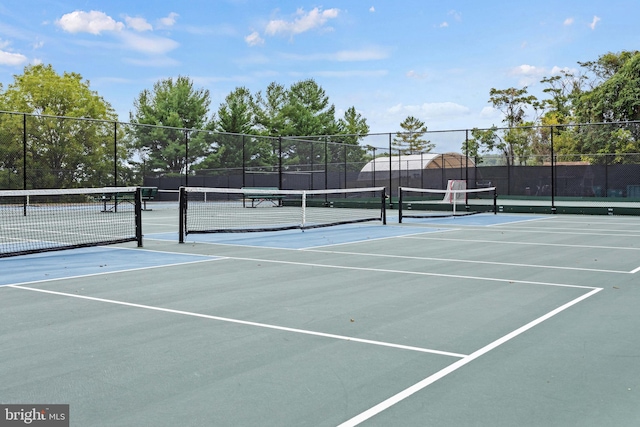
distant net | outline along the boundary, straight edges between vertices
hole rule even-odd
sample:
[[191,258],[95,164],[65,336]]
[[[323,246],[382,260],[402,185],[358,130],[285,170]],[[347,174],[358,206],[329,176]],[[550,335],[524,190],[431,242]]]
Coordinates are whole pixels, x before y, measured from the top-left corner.
[[135,241],[142,246],[140,189],[135,187],[110,187],[97,189],[33,190],[0,191],[0,257],[12,256],[82,247],[104,245]]
[[306,191],[259,188],[249,188],[239,189],[182,187],[180,195],[180,239],[181,243],[186,235],[192,233],[251,232],[293,229],[305,229],[368,221],[379,221],[386,224],[385,201],[385,187],[333,190],[312,190]]
[[450,181],[446,190],[424,189],[419,188],[399,187],[399,198],[398,202],[399,222],[406,218],[430,218],[460,216],[471,215],[486,212],[497,213],[496,192],[496,187],[473,189],[467,189],[457,180],[455,184]]

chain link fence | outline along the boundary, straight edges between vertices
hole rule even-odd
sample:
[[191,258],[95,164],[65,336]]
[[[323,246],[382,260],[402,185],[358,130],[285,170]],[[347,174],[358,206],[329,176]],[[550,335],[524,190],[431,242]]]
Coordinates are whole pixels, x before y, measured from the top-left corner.
[[395,145],[396,134],[345,135],[294,137],[275,137],[243,135],[85,119],[2,112],[0,116],[0,189],[41,189],[140,185],[175,191],[181,186],[226,187],[277,187],[283,189],[331,189],[385,186],[393,202],[399,186],[445,189],[449,180],[466,180],[468,188],[496,186],[501,198],[524,198],[548,201],[550,206],[563,199],[640,201],[640,124],[634,122],[590,125],[572,125],[507,129],[441,131],[422,134],[422,138],[435,148],[428,152],[409,153]]

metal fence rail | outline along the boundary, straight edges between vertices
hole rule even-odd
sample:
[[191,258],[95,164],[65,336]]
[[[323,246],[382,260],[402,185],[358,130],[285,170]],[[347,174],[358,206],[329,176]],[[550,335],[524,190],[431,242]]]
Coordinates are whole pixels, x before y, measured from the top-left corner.
[[[516,137],[527,143],[513,149],[489,150],[477,143],[477,129],[429,132],[422,136],[436,147],[430,153],[407,153],[394,145],[395,134],[346,135],[291,137],[229,134],[193,129],[184,129],[75,118],[46,116],[0,111],[0,189],[36,189],[143,185],[173,191],[184,185],[234,188],[262,186],[296,190],[332,189],[378,186],[387,186],[392,206],[399,186],[444,189],[450,179],[466,180],[469,188],[496,186],[500,196],[545,201],[545,205],[554,207],[563,199],[636,201],[640,199],[640,154],[629,150],[640,145],[640,122],[571,125],[491,130],[499,143]],[[154,150],[164,149],[163,156],[154,155]],[[577,147],[581,149],[580,153],[571,152]]]

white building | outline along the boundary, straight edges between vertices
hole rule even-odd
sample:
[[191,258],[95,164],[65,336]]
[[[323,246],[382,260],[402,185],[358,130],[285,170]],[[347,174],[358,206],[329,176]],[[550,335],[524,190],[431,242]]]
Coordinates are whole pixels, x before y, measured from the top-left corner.
[[[448,179],[465,179],[466,175],[460,175],[460,173],[466,173],[467,167],[470,174],[474,170],[475,164],[472,158],[469,158],[459,153],[454,152],[441,154],[427,153],[419,154],[379,157],[369,162],[361,169],[358,180],[361,181],[371,181],[375,178],[376,181],[388,180],[391,174],[391,179],[395,180],[400,179],[421,179],[424,175],[424,171],[429,171],[432,175],[435,171],[450,172],[461,176],[455,176]],[[476,178],[469,176],[470,180]],[[453,169],[457,170],[455,173]]]

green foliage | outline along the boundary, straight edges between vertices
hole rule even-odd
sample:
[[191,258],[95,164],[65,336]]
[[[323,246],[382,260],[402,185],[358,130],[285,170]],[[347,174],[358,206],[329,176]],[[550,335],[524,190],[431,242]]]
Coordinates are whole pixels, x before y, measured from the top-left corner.
[[[594,154],[616,154],[616,161],[624,161],[624,154],[640,152],[640,131],[639,127],[628,122],[640,120],[640,51],[624,51],[618,54],[610,53],[601,56],[597,61],[580,63],[598,78],[592,89],[578,94],[573,99],[575,118],[578,123],[611,123],[611,125],[579,128],[573,149],[577,152],[587,155]],[[602,156],[587,156],[590,162],[601,162]]]
[[136,146],[151,169],[179,174],[188,165],[207,154],[210,142],[210,134],[206,132],[193,132],[191,136],[189,130],[213,130],[213,119],[207,118],[210,101],[208,90],[195,90],[192,82],[189,78],[180,76],[175,81],[170,78],[154,83],[153,91],[143,90],[134,103],[135,112],[131,113],[131,123],[141,125],[156,125],[152,126],[135,126]]
[[521,125],[525,120],[528,108],[532,108],[536,110],[541,107],[534,95],[528,95],[528,89],[525,87],[521,89],[511,88],[499,90],[494,88],[490,89],[490,102],[494,107],[502,112],[504,116],[503,121],[510,128]]
[[575,98],[576,117],[579,121],[584,123],[640,120],[640,52],[631,55],[628,51],[619,55],[618,61],[614,61],[610,58],[612,54],[608,54],[609,61],[615,64],[608,73],[597,71],[601,74],[609,76],[606,80],[592,90],[584,92]]
[[364,117],[356,111],[355,107],[353,106],[346,110],[343,118],[338,121],[337,125],[339,134],[345,135],[344,140],[345,143],[358,144],[363,137],[369,133],[369,127]]
[[285,107],[287,104],[287,89],[282,85],[273,82],[268,85],[264,95],[260,91],[255,95],[256,119],[256,126],[259,134],[277,137],[282,135],[286,119],[285,114]]
[[[80,186],[113,185],[113,166],[114,123],[104,122],[108,120],[114,121],[116,116],[111,106],[93,91],[78,73],[57,74],[51,65],[34,65],[25,67],[23,74],[14,76],[14,80],[0,96],[0,103],[4,109],[34,114],[26,117],[28,169],[39,172],[29,177],[31,188],[70,188]],[[8,147],[4,149],[13,154],[11,164],[4,162],[3,167],[18,168],[15,159],[22,159],[22,155],[16,156],[22,146],[23,127],[22,116],[8,116],[2,118],[3,131]],[[118,157],[122,159],[126,157],[125,147],[119,147]],[[66,119],[61,116],[80,120]]]
[[414,154],[430,152],[435,146],[428,140],[421,138],[427,131],[427,127],[424,122],[412,116],[408,116],[400,125],[404,132],[397,132],[393,140],[393,146],[398,149],[401,154]]
[[524,121],[529,110],[537,111],[543,107],[535,96],[528,94],[527,86],[521,89],[513,88],[499,90],[494,88],[491,89],[489,102],[497,109],[503,113],[503,122],[508,126],[505,130],[494,127],[488,130],[473,129],[472,133],[473,137],[470,141],[464,141],[462,149],[467,151],[477,159],[480,152],[490,152],[497,149],[503,156],[508,166],[517,163],[524,164],[534,152],[536,137],[535,131],[531,127],[534,123]]

